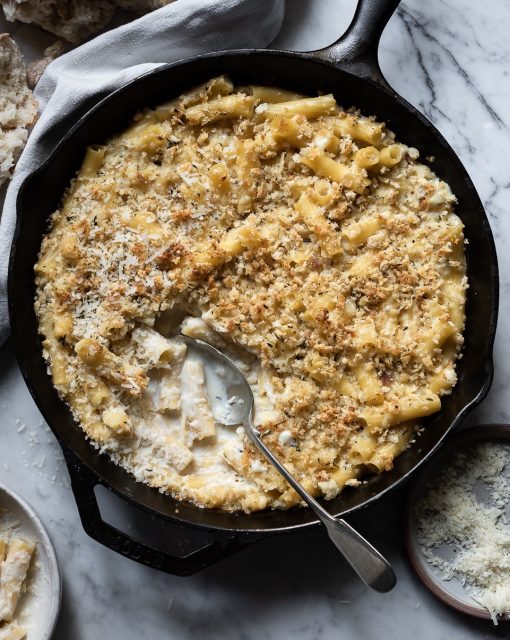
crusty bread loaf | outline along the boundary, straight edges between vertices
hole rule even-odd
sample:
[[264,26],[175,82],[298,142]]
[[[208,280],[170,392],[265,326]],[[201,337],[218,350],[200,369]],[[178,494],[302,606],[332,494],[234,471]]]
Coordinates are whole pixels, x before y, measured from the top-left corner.
[[7,179],[26,142],[28,135],[27,129],[35,122],[37,115],[37,105],[30,91],[27,86],[25,65],[20,50],[8,34],[0,34],[0,185]]
[[114,8],[109,0],[0,0],[6,17],[10,21],[19,20],[26,23],[32,23],[74,44],[78,44],[98,32],[110,22],[113,14]]
[[168,4],[174,0],[112,0],[116,5],[127,10],[142,14],[147,13],[154,10],[162,7]]

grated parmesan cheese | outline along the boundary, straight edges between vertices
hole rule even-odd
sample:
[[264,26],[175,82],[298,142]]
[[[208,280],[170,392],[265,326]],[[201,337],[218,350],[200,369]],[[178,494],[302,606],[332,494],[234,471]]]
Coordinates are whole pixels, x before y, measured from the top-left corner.
[[[495,625],[498,625],[497,616],[510,611],[510,528],[505,511],[510,503],[510,466],[508,462],[510,455],[510,446],[491,444],[482,444],[456,452],[448,465],[426,488],[425,495],[416,505],[415,512],[417,538],[427,562],[442,571],[444,580],[459,579],[467,592],[477,603],[488,610]],[[449,545],[453,559],[440,557],[439,552],[442,545]]]

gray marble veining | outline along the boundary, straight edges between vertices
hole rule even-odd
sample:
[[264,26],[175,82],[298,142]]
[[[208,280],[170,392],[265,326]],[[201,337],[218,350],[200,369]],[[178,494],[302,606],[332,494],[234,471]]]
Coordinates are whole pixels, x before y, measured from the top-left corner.
[[[87,537],[81,527],[61,452],[24,387],[9,344],[0,351],[0,481],[17,488],[35,506],[55,541],[64,576],[64,602],[55,640],[139,639],[214,640],[322,640],[345,639],[452,640],[510,637],[509,627],[492,628],[488,623],[471,620],[446,608],[422,587],[407,564],[402,546],[401,521],[404,495],[400,490],[351,520],[394,564],[400,581],[394,591],[383,596],[368,591],[354,576],[320,531],[270,539],[232,557],[194,577],[183,579],[155,572],[108,551]],[[496,374],[493,389],[484,404],[467,419],[470,424],[510,421],[506,390],[510,375],[510,342],[506,338],[509,327],[510,252],[504,246],[510,235],[506,209],[510,194],[510,36],[510,4],[495,0],[474,3],[470,0],[405,0],[382,37],[381,67],[391,85],[430,119],[456,150],[474,180],[489,215],[498,247],[501,272],[501,312],[495,352]],[[353,0],[288,0],[285,26],[274,45],[303,50],[317,48],[334,40],[351,19],[355,4]],[[30,59],[49,41],[25,25],[16,32]],[[108,511],[122,510],[108,501]],[[0,31],[13,26],[0,22]]]

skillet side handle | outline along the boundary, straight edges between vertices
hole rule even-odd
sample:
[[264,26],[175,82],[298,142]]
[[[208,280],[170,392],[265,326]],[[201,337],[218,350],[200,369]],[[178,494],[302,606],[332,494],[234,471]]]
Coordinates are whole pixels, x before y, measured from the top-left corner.
[[[198,543],[197,547],[184,556],[176,555],[139,542],[102,519],[94,490],[96,485],[102,484],[96,475],[83,465],[67,447],[62,446],[71,479],[71,485],[76,501],[83,528],[90,537],[110,549],[130,559],[152,568],[179,576],[189,576],[257,541],[257,536],[247,537],[241,541],[235,536],[216,536],[209,544]],[[193,538],[193,530],[182,524],[182,537]]]
[[371,80],[386,89],[393,91],[382,74],[378,60],[378,49],[381,36],[388,22],[400,3],[400,0],[358,0],[354,17],[345,34],[332,44],[324,48],[311,52],[318,57],[360,77]]

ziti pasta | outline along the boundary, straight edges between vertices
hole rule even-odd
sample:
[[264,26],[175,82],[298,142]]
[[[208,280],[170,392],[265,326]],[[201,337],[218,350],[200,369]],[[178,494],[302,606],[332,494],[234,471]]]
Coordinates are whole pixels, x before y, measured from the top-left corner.
[[181,332],[214,343],[235,359],[247,374],[256,397],[256,421],[265,441],[312,495],[334,498],[346,485],[357,486],[367,474],[388,471],[425,417],[440,410],[441,400],[456,383],[455,362],[462,344],[466,285],[463,226],[453,210],[455,199],[448,186],[418,160],[418,151],[403,144],[380,122],[339,106],[332,95],[308,97],[269,87],[235,87],[222,76],[170,102],[138,114],[127,129],[87,151],[84,162],[52,218],[36,267],[36,307],[44,350],[56,388],[93,444],[142,482],[204,507],[251,511],[268,507],[285,509],[299,502],[297,496],[247,441],[241,429],[226,428],[212,411],[203,369],[176,336]]

